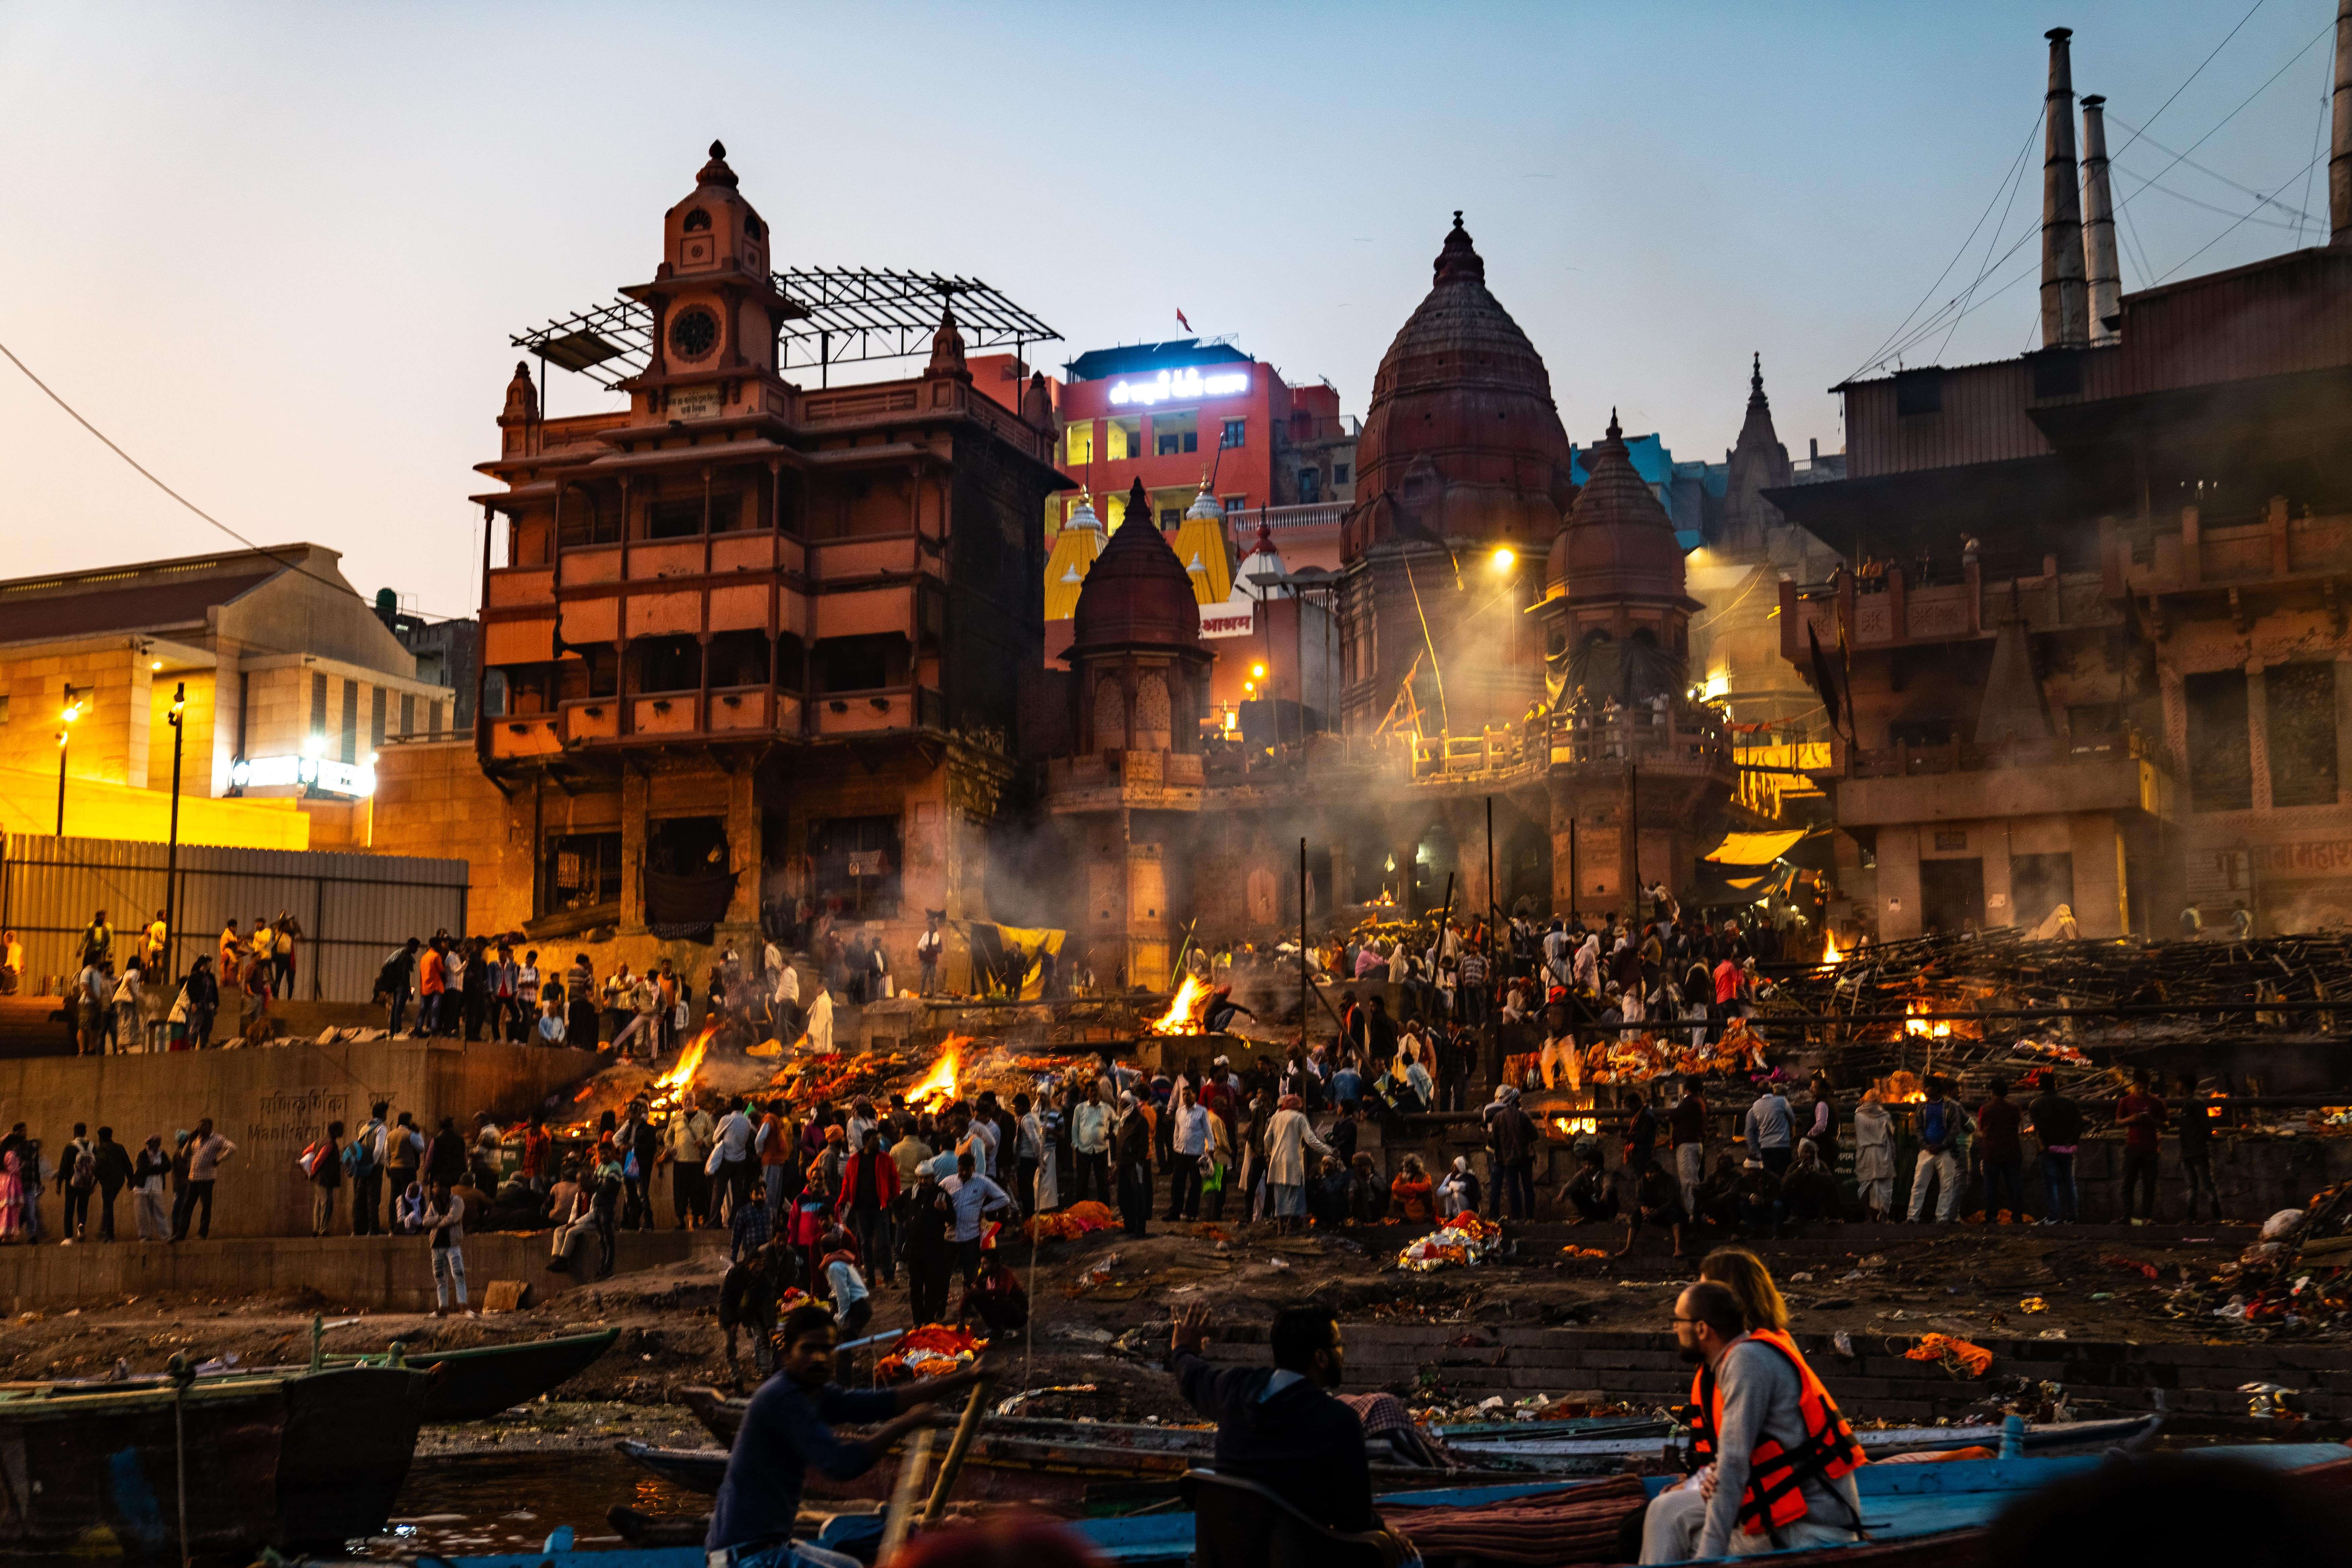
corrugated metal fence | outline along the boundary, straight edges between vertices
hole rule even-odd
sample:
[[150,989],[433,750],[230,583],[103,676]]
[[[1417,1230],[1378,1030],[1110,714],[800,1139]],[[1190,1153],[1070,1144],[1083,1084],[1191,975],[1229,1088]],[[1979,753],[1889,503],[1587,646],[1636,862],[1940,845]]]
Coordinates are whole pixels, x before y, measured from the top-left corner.
[[[183,974],[196,956],[215,952],[220,931],[231,917],[247,932],[255,921],[290,913],[302,932],[296,945],[295,999],[366,1002],[383,958],[408,937],[466,930],[468,862],[363,854],[234,848],[183,845],[179,848],[177,916],[173,972]],[[79,937],[97,910],[106,910],[115,930],[118,966],[165,902],[167,849],[164,844],[38,835],[9,836],[0,865],[0,927],[14,930],[24,945],[27,988],[79,969]]]

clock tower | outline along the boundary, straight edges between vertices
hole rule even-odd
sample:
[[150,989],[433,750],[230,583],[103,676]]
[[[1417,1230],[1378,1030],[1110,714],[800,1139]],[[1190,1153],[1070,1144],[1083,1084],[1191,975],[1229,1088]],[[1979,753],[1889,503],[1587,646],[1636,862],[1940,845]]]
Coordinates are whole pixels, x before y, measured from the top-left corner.
[[746,415],[772,406],[768,394],[784,389],[777,370],[777,331],[782,321],[806,313],[775,289],[770,269],[771,233],[764,220],[740,193],[738,177],[726,162],[723,143],[714,142],[692,193],[666,214],[663,260],[653,281],[621,290],[652,310],[650,354],[646,371],[625,383],[636,422],[654,423]]

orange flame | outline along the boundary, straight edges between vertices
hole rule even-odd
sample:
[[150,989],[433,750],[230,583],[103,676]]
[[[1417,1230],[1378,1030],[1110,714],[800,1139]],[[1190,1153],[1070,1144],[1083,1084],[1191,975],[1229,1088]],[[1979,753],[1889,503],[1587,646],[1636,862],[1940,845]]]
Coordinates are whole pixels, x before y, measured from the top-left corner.
[[[1951,1034],[1951,1025],[1946,1021],[1937,1021],[1931,1024],[1925,1016],[1906,1016],[1905,1029],[1907,1034],[1936,1038],[1948,1037]],[[1932,1010],[1926,1003],[1914,1002],[1906,1005],[1906,1015],[1925,1015]]]
[[1580,1118],[1556,1117],[1552,1120],[1552,1126],[1562,1137],[1571,1137],[1585,1133],[1597,1133],[1598,1126],[1597,1118],[1586,1117]]
[[1846,955],[1838,946],[1833,930],[1825,929],[1823,947],[1821,961],[1822,966],[1835,965],[1843,962]]
[[1189,972],[1184,975],[1167,1012],[1150,1025],[1150,1031],[1161,1035],[1177,1036],[1200,1033],[1200,1016],[1211,995],[1211,989]]
[[905,1091],[908,1104],[919,1107],[930,1100],[946,1103],[957,1098],[961,1060],[963,1048],[971,1043],[970,1037],[951,1034],[941,1045],[940,1053],[928,1075]]
[[707,1026],[687,1044],[671,1068],[656,1080],[652,1087],[656,1092],[681,1096],[689,1089],[708,1051],[709,1045],[718,1026],[714,1024]]

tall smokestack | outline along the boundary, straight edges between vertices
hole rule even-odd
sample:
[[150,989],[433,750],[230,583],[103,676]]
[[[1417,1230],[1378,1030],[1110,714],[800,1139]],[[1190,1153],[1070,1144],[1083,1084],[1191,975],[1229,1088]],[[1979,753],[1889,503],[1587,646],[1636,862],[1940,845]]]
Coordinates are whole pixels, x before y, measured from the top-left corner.
[[2333,97],[2329,195],[2333,245],[2352,245],[2352,0],[2340,0],[2336,26],[2335,81]]
[[2083,194],[2084,255],[2088,280],[2089,341],[2094,345],[2114,344],[2120,334],[2113,324],[2120,313],[2120,284],[2103,113],[2104,97],[2091,94],[2081,100],[2083,125]]
[[2050,43],[2049,83],[2045,101],[2045,154],[2041,296],[2042,347],[2083,346],[2088,337],[2081,207],[2074,131],[2074,105],[2069,49],[2070,28],[2052,28],[2045,36]]

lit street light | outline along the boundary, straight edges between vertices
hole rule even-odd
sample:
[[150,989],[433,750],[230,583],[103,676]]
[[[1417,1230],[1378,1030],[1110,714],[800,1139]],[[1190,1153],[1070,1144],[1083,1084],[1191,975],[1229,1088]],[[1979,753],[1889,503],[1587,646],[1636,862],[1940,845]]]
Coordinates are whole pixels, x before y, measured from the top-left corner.
[[65,797],[70,725],[81,715],[82,704],[70,685],[65,687],[61,722],[63,726],[57,733],[59,759],[58,782],[55,834],[62,838],[65,821]]
[[177,684],[168,720],[173,732],[173,748],[165,910],[165,978],[170,979],[176,972],[176,868],[177,837],[184,734],[185,681]]
[[1499,546],[1493,552],[1489,562],[1490,569],[1499,575],[1509,573],[1516,563],[1516,552],[1509,546]]

